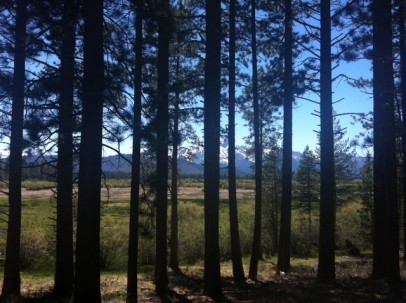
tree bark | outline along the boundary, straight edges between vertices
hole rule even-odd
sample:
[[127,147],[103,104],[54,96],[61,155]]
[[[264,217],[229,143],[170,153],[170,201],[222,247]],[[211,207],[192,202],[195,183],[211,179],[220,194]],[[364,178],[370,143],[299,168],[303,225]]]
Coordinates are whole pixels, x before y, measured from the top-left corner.
[[73,291],[74,273],[73,250],[73,205],[72,201],[73,189],[73,140],[72,136],[73,130],[73,91],[74,81],[73,77],[74,73],[75,29],[75,24],[76,16],[74,0],[64,0],[64,8],[61,59],[61,80],[62,86],[60,94],[58,150],[58,156],[57,169],[58,173],[57,180],[57,211],[56,258],[55,279],[54,294],[58,297],[66,297],[71,295]]
[[16,11],[15,39],[14,60],[13,89],[12,115],[10,145],[9,170],[9,209],[6,250],[6,255],[1,300],[6,301],[10,298],[20,295],[21,280],[20,277],[20,249],[21,227],[21,199],[22,160],[23,142],[24,100],[26,45],[26,23],[27,21],[26,0],[18,0]]
[[[172,175],[171,180],[171,224],[170,247],[170,256],[169,265],[172,270],[176,273],[180,273],[179,265],[178,250],[178,155],[179,133],[179,103],[180,101],[179,90],[177,86],[175,94],[174,114],[173,118],[172,153],[171,171]],[[179,63],[179,54],[177,57],[176,76],[178,80],[178,78],[180,61]]]
[[[406,235],[406,29],[405,25],[406,19],[405,20],[406,6],[404,0],[398,0],[399,6],[398,18],[399,28],[399,43],[400,47],[399,51],[400,59],[400,76],[401,84],[400,82],[401,96],[402,118],[402,145],[403,175],[402,173],[403,182],[402,186],[403,190],[403,234]],[[403,236],[403,260],[406,261],[406,236]]]
[[401,291],[399,260],[399,234],[398,225],[396,147],[394,105],[394,93],[392,41],[392,5],[390,0],[375,1],[373,3],[373,82],[374,104],[374,208],[375,229],[373,268],[373,276],[378,277],[385,276],[393,294],[400,295]]
[[75,282],[74,298],[75,302],[101,302],[100,283],[100,231],[101,175],[102,141],[103,108],[104,98],[104,69],[103,46],[103,0],[85,0],[84,5],[84,64],[82,128],[80,150],[80,161],[78,191],[78,206],[76,249]]
[[335,209],[336,199],[335,176],[334,153],[333,111],[332,104],[332,89],[331,60],[331,31],[330,0],[321,1],[321,59],[320,82],[320,112],[321,120],[320,143],[320,153],[321,157],[320,162],[320,190],[320,222],[319,251],[318,270],[317,277],[320,282],[335,282]]
[[229,103],[228,126],[228,141],[229,145],[228,150],[228,171],[229,193],[229,210],[230,226],[231,248],[231,256],[234,282],[240,284],[245,282],[244,271],[242,261],[242,257],[240,239],[238,217],[238,213],[236,189],[236,180],[235,147],[235,80],[236,76],[235,65],[236,40],[235,27],[235,21],[236,5],[235,0],[230,0],[230,26],[229,49]]
[[204,99],[204,191],[205,250],[204,263],[204,293],[213,297],[220,297],[222,293],[220,270],[219,233],[219,181],[220,177],[219,164],[220,142],[220,99],[221,85],[220,81],[221,59],[221,0],[211,0],[206,2],[206,45]]
[[284,98],[283,143],[282,183],[281,217],[280,224],[281,224],[279,245],[277,271],[290,271],[290,250],[291,228],[291,213],[292,191],[292,115],[293,93],[293,50],[293,41],[292,24],[293,20],[292,13],[292,5],[291,0],[285,0],[285,31],[284,54],[284,62],[285,66],[284,75]]
[[141,119],[142,97],[142,47],[143,43],[142,39],[143,17],[143,0],[135,0],[134,2],[136,11],[135,30],[136,35],[134,48],[135,50],[134,88],[133,128],[133,136],[132,140],[133,146],[132,157],[131,180],[130,214],[129,235],[128,270],[127,271],[127,302],[132,303],[137,302],[137,293],[138,253],[139,231],[139,210],[140,200],[139,196],[140,178],[141,150]]
[[262,146],[260,113],[260,109],[258,97],[258,87],[257,64],[256,20],[256,4],[255,0],[251,0],[251,36],[252,58],[253,99],[254,121],[253,125],[254,129],[255,161],[255,208],[254,231],[252,248],[249,271],[249,278],[253,280],[257,280],[258,262],[261,257],[261,244],[262,222]]
[[160,0],[160,16],[158,16],[159,35],[158,48],[158,88],[157,125],[157,184],[156,207],[156,256],[155,279],[155,288],[158,295],[166,295],[168,283],[167,264],[167,205],[168,175],[168,127],[169,123],[168,106],[168,83],[169,71],[168,67],[169,57],[169,40],[170,36],[169,27],[169,0]]

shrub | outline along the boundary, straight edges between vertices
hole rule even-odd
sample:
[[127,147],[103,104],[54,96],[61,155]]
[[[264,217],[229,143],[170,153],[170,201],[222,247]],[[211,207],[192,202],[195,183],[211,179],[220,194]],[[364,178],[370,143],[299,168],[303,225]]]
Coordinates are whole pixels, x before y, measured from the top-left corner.
[[145,264],[150,265],[155,264],[155,238],[151,237],[140,236],[139,240],[138,251],[138,262],[141,264]]
[[29,228],[23,228],[21,238],[20,263],[20,269],[30,269],[34,268],[43,263],[49,260],[53,254],[50,248],[49,238],[46,233],[46,230],[40,227],[31,227]]
[[354,202],[356,203],[349,203],[345,204],[338,208],[337,214],[336,227],[337,232],[336,237],[336,245],[341,249],[345,249],[345,240],[349,240],[357,246],[363,249],[370,249],[371,243],[366,239],[365,239],[363,231],[361,227],[361,219],[359,215],[360,203]]
[[241,250],[243,255],[250,253],[252,248],[252,239],[254,228],[254,201],[248,202],[238,202],[239,226],[240,236]]
[[180,260],[190,263],[194,263],[203,257],[204,253],[204,224],[203,217],[204,219],[203,207],[197,205],[189,202],[184,203],[180,203],[178,207],[179,235],[179,256]]
[[102,269],[109,269],[115,266],[119,266],[124,265],[128,252],[128,227],[117,220],[109,218],[105,218],[104,222],[101,229],[100,238],[100,265]]
[[306,257],[314,256],[317,252],[317,248],[319,229],[319,221],[317,217],[313,215],[312,217],[311,232],[309,233],[308,216],[302,212],[293,212],[292,216],[291,239],[291,248],[292,254],[297,256]]

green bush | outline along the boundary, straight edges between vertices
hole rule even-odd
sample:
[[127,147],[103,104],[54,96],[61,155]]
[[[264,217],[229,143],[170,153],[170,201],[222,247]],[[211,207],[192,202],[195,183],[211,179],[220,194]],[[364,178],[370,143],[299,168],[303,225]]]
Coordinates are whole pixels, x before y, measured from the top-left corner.
[[352,203],[348,203],[343,205],[337,209],[336,232],[336,245],[341,249],[345,249],[345,240],[349,240],[355,245],[360,248],[365,249],[371,249],[371,243],[365,237],[362,229],[360,216],[359,211],[361,204],[357,202]]
[[127,259],[128,249],[128,239],[129,235],[128,228],[127,224],[123,224],[123,220],[119,220],[107,217],[108,218],[103,218],[103,223],[101,227],[100,238],[100,265],[102,269],[109,269],[113,267],[119,267],[125,265]]
[[156,243],[154,238],[150,237],[141,236],[139,239],[138,252],[138,261],[140,264],[151,265],[155,264],[155,250],[156,252],[155,247]]
[[250,254],[252,247],[252,237],[254,229],[254,204],[252,200],[248,202],[239,202],[238,204],[239,226],[240,236],[241,250],[243,255]]
[[203,207],[189,202],[184,203],[180,203],[178,207],[179,240],[179,259],[188,263],[193,263],[203,258],[204,254],[204,222],[203,220],[204,216]]
[[308,216],[305,213],[296,211],[292,215],[291,240],[291,250],[293,255],[303,257],[309,257],[314,256],[317,252],[317,247],[319,231],[319,222],[318,218],[314,214],[312,217],[311,231],[309,232]]
[[52,259],[53,253],[46,230],[40,227],[35,227],[31,226],[28,228],[23,228],[21,237],[20,264],[20,269],[30,269],[35,268],[44,263]]

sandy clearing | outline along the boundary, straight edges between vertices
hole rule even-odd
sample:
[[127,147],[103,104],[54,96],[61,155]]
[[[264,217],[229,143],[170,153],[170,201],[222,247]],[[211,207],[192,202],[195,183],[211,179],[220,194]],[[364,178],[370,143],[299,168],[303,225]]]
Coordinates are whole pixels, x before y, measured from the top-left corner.
[[[107,189],[103,187],[102,192],[102,200],[107,200],[108,199],[112,201],[123,200],[129,199],[130,195],[130,188],[112,188],[107,191]],[[203,199],[204,195],[203,188],[179,187],[179,191],[178,193],[179,199]],[[54,194],[53,189],[30,190],[23,188],[22,191],[22,195],[24,199],[30,199],[51,198]],[[242,199],[248,199],[254,197],[254,191],[246,189],[237,189],[237,198],[241,200]],[[224,189],[220,189],[220,199],[228,199],[228,190]],[[6,197],[5,193],[0,193],[0,197]]]

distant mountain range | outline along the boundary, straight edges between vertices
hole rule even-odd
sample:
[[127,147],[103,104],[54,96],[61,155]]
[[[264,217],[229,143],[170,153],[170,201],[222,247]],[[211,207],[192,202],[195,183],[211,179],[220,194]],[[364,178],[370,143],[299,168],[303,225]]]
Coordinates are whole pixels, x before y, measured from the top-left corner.
[[[182,148],[179,150],[178,163],[178,168],[181,175],[188,176],[202,176],[204,172],[204,147],[194,147],[192,148]],[[253,176],[253,167],[254,162],[253,155],[247,155],[248,147],[246,146],[236,146],[236,171],[238,177]],[[117,155],[105,157],[103,159],[103,171],[106,173],[121,173],[125,174],[131,172],[131,166],[127,160]],[[222,176],[227,176],[228,160],[228,144],[225,140],[220,147],[220,172]],[[292,152],[292,167],[293,171],[296,171],[302,156],[302,152]],[[355,174],[359,172],[365,162],[365,158],[361,157],[356,157],[357,166]],[[124,155],[128,159],[132,157],[129,155]]]
[[[204,172],[204,147],[189,147],[187,148],[181,147],[178,153],[178,167],[179,173],[183,176],[203,176]],[[119,156],[117,155],[103,157],[102,162],[102,169],[108,178],[129,177],[131,170],[131,155],[128,154]],[[236,172],[238,177],[252,177],[254,173],[253,169],[254,161],[254,155],[249,152],[249,147],[243,145],[236,147],[235,155],[236,167]],[[227,176],[228,172],[228,144],[225,140],[220,147],[220,172],[221,176]],[[43,158],[30,155],[24,159],[29,163],[36,163],[46,161],[56,161],[55,156],[46,156]],[[298,169],[302,154],[301,152],[292,152],[292,169],[294,172]],[[362,168],[365,162],[365,157],[355,157],[356,166],[354,173],[358,175]],[[3,163],[7,163],[8,159],[3,159]],[[146,158],[142,162],[147,163]],[[76,171],[79,166],[75,166]]]

